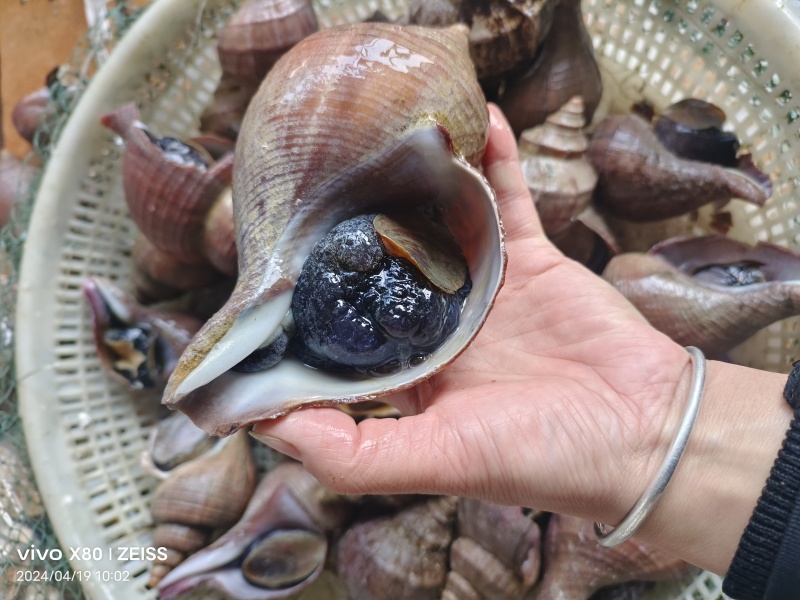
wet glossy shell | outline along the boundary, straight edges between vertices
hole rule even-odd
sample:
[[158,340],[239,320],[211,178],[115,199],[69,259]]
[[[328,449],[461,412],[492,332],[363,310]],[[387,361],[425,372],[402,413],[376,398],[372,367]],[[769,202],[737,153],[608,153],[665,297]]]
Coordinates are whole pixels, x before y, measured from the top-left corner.
[[[502,282],[505,262],[499,218],[493,193],[473,166],[483,157],[488,131],[488,111],[467,52],[467,29],[461,26],[440,30],[371,23],[330,29],[305,39],[276,64],[249,107],[237,148],[233,197],[240,271],[236,289],[227,305],[208,322],[187,351],[165,393],[165,403],[184,411],[205,430],[225,435],[248,423],[275,416],[308,402],[346,402],[377,397],[412,385],[449,364],[477,333]],[[474,287],[463,310],[460,328],[423,366],[377,380],[343,380],[284,359],[276,368],[248,377],[227,372],[269,338],[288,311],[298,274],[313,245],[338,223],[357,214],[422,205],[435,205],[466,257]]]
[[248,80],[260,82],[281,56],[292,47],[304,38],[318,30],[318,24],[311,0],[246,0],[222,31],[218,43],[219,54],[224,72]]
[[155,247],[179,261],[189,263],[206,263],[204,244],[204,229],[206,216],[214,203],[230,183],[233,164],[231,155],[203,170],[191,165],[177,164],[166,159],[163,152],[151,142],[139,121],[139,114],[135,104],[128,104],[102,118],[103,123],[124,138],[126,145],[123,161],[122,173],[125,196],[132,218],[141,231]]

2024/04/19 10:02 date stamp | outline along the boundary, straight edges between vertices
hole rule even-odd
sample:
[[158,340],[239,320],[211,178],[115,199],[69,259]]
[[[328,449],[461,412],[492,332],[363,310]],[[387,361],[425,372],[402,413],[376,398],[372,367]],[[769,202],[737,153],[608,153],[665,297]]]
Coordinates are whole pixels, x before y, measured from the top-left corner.
[[[89,563],[105,560],[124,562],[139,561],[167,560],[167,549],[163,547],[128,547],[104,548],[72,547],[63,552],[59,549],[41,549],[33,546],[17,549],[18,558],[22,563],[47,560],[56,561],[68,558],[73,565],[77,561]],[[106,582],[114,581],[119,582],[130,581],[130,572],[123,570],[80,568],[73,571],[65,570],[50,570],[31,568],[27,569],[18,569],[15,574],[17,582],[58,581],[72,581],[83,582],[92,580]]]

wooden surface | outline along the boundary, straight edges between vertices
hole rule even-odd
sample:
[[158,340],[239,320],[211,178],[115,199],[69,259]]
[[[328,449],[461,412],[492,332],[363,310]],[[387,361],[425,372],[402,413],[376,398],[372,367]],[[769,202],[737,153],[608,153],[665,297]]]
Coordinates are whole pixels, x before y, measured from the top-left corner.
[[5,139],[5,146],[19,156],[24,156],[31,147],[17,135],[10,118],[11,111],[19,99],[43,85],[47,73],[70,58],[77,42],[86,29],[84,0],[0,0],[0,107],[2,111],[2,135]]

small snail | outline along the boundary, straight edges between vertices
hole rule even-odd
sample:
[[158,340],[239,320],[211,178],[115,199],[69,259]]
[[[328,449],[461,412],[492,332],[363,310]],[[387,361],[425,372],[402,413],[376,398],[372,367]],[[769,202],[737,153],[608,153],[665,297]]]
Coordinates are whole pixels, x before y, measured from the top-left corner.
[[83,293],[91,313],[93,333],[98,356],[105,369],[119,381],[133,389],[152,388],[163,384],[174,369],[178,357],[188,345],[191,338],[200,328],[201,321],[192,316],[143,307],[108,280],[100,278],[87,278],[83,283]]
[[719,356],[771,323],[800,313],[800,257],[784,248],[764,243],[752,247],[720,236],[666,240],[652,248],[647,254],[629,253],[614,257],[603,276],[630,300],[652,325],[680,344],[697,346],[710,356]]

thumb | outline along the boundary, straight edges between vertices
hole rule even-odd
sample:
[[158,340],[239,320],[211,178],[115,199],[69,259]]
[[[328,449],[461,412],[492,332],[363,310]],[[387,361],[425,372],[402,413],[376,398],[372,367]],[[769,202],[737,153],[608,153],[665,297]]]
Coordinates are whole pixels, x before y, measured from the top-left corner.
[[490,133],[483,161],[484,175],[496,193],[503,223],[509,241],[534,237],[543,235],[541,224],[521,170],[516,139],[508,122],[499,107],[489,103]]
[[291,413],[277,420],[263,421],[255,425],[251,435],[263,443],[298,460],[325,486],[339,493],[354,494],[391,494],[398,493],[457,494],[464,491],[465,478],[458,476],[454,463],[459,455],[459,438],[440,423],[434,411],[397,419],[366,419],[357,424],[347,413],[331,408],[312,408]]

